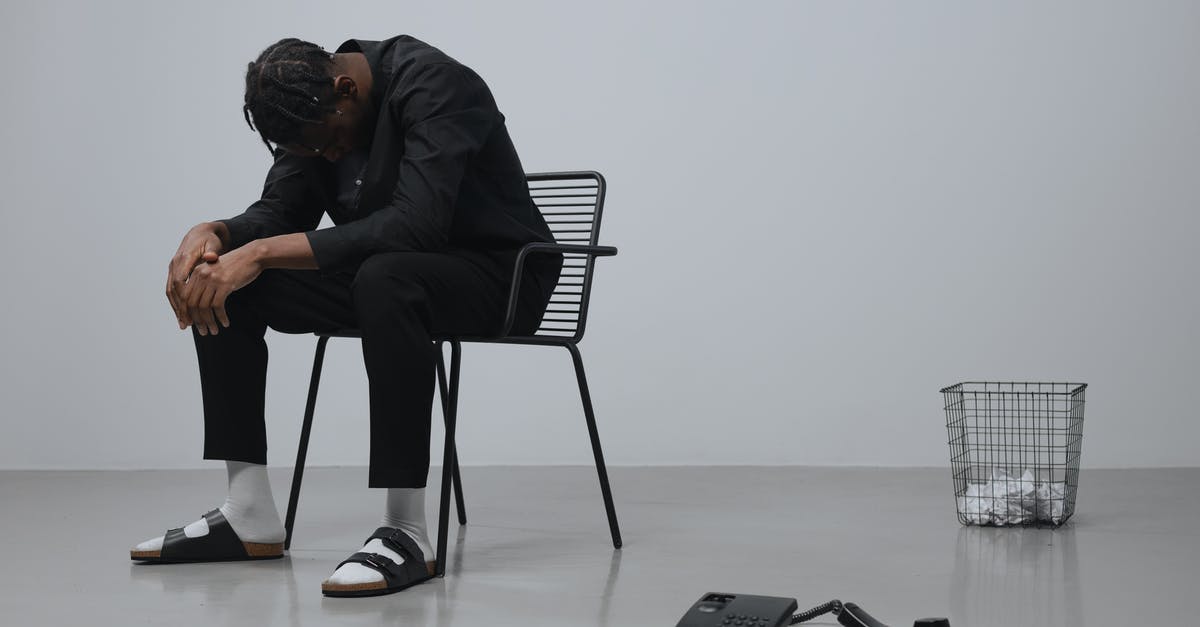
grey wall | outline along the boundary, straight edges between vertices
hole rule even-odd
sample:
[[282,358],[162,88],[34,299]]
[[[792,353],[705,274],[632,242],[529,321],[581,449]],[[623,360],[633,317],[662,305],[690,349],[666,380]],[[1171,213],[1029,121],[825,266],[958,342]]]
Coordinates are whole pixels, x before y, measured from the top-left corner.
[[[191,333],[178,331],[163,294],[167,261],[192,223],[238,214],[259,192],[270,158],[239,112],[244,66],[275,39],[295,35],[333,48],[344,39],[414,34],[479,71],[496,95],[527,170],[598,169],[610,188],[602,240],[622,250],[598,268],[592,321],[583,348],[611,464],[747,463],[944,465],[948,459],[939,387],[964,379],[1085,381],[1090,384],[1082,459],[1089,466],[1197,465],[1200,430],[1192,386],[1200,369],[1196,278],[1200,152],[1200,5],[1192,2],[1079,2],[435,3],[225,2],[181,3],[8,0],[0,6],[2,246],[0,468],[200,467],[201,409]],[[463,380],[460,450],[464,463],[590,463],[587,441],[566,351],[468,345]],[[356,340],[331,342],[310,464],[366,464],[366,385]],[[314,340],[270,332],[268,415],[272,464],[290,465]]]

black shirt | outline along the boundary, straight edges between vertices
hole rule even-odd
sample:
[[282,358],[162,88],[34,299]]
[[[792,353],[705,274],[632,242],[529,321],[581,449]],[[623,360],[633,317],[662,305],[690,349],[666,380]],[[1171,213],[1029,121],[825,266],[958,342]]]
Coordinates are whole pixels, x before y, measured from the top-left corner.
[[335,202],[339,210],[343,212],[353,212],[357,210],[363,175],[369,156],[369,149],[356,149],[342,156],[335,164],[337,189]]
[[[476,251],[511,274],[512,261],[522,244],[555,240],[530,196],[523,169],[492,94],[480,76],[436,48],[405,34],[382,41],[347,40],[336,51],[364,53],[373,77],[370,96],[378,114],[372,142],[366,151],[348,154],[333,164],[320,157],[301,157],[277,148],[260,197],[242,214],[222,221],[229,227],[232,249],[258,238],[305,231],[321,274],[352,271],[370,254],[395,251]],[[554,282],[561,264],[561,255],[532,255],[528,262],[539,283]],[[317,229],[323,212],[328,212],[335,226]]]

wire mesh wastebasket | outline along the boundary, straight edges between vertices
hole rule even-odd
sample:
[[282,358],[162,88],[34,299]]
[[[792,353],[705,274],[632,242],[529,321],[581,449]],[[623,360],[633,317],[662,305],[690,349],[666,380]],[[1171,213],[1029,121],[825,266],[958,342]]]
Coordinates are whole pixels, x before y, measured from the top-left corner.
[[963,382],[941,389],[944,399],[958,518],[964,525],[1007,526],[1060,526],[1074,514],[1079,470],[1086,383],[1008,382]]

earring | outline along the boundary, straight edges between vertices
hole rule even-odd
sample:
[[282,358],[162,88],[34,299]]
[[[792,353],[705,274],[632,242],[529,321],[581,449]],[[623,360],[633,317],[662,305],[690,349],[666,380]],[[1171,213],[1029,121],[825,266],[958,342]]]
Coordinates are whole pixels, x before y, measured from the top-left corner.
[[337,115],[341,115],[344,113],[340,110],[336,110]]

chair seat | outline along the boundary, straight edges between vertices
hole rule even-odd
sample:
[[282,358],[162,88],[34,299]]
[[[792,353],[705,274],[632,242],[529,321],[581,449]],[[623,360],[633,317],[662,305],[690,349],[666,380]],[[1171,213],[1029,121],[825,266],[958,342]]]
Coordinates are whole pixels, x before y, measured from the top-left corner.
[[[537,345],[555,345],[564,346],[575,342],[573,337],[543,336],[510,336],[498,337],[476,336],[434,336],[434,341],[454,341],[474,343],[495,343]],[[361,331],[355,328],[343,328],[338,330],[314,332],[317,337],[361,338]]]
[[346,328],[342,329],[326,332],[314,332],[314,335],[321,337],[336,337],[357,338],[361,338],[361,333],[358,329],[350,328]]
[[[361,331],[356,328],[343,328],[325,332],[314,332],[314,336],[323,337],[362,338]],[[450,336],[434,336],[434,341],[448,341],[452,339],[458,339],[462,341],[471,341],[465,336],[452,337]]]

